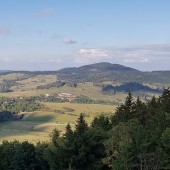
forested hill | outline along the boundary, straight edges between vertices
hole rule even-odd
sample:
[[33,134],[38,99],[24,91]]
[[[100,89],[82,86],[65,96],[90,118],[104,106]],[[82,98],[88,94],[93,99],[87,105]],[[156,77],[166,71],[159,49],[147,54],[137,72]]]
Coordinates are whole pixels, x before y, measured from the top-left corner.
[[[88,82],[92,82],[97,83],[109,81],[120,82],[128,82],[149,83],[154,83],[169,84],[170,82],[170,70],[165,71],[161,71],[143,72],[132,68],[117,64],[113,64],[105,62],[101,62],[103,63],[99,63],[77,67],[64,68],[57,71],[58,70],[50,71],[15,71],[15,72],[34,76],[37,75],[55,75],[57,76],[59,80],[66,82],[77,82],[81,83]],[[4,72],[5,71],[0,71],[0,74],[6,74],[9,72],[11,73],[13,71],[8,71]]]
[[102,90],[106,92],[130,92],[128,91],[132,92],[143,91],[150,92],[159,93],[162,91],[158,89],[153,89],[147,86],[145,86],[141,84],[134,82],[128,82],[130,83],[126,83],[124,84],[119,86],[115,86],[115,87],[111,85],[108,85],[104,86]]
[[12,72],[11,70],[0,70],[0,74],[2,74]]
[[104,62],[100,63],[82,66],[83,67],[73,68],[65,68],[60,70],[56,72],[62,81],[63,80],[79,82],[103,82],[107,81],[122,82],[129,82],[148,83],[170,83],[170,71],[163,71],[143,72],[132,68],[117,64],[112,64]]
[[96,73],[113,72],[138,72],[140,71],[132,68],[117,64],[113,64],[105,62],[100,62],[102,63],[90,64],[92,65],[87,65],[80,67],[66,68],[59,70],[59,73],[78,73],[87,72],[85,73],[89,72]]

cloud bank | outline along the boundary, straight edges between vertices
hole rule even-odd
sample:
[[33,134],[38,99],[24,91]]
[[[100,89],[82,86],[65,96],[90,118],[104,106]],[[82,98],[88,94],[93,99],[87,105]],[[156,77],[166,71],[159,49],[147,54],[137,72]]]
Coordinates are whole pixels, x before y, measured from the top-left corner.
[[96,62],[94,61],[98,62],[99,60],[103,60],[111,57],[112,53],[112,51],[110,50],[101,49],[97,48],[87,49],[81,48],[83,49],[79,49],[79,51],[78,51],[75,59],[75,63],[79,63],[80,65],[80,63],[85,64],[91,62]]
[[149,63],[154,61],[163,60],[170,60],[170,44],[148,44],[144,45],[135,46],[123,47],[112,47],[105,49],[100,48],[83,49],[83,48],[78,50],[75,59],[75,63],[80,63],[85,64],[90,63],[94,61],[100,62],[101,61],[108,61],[116,63],[116,62],[127,63]]

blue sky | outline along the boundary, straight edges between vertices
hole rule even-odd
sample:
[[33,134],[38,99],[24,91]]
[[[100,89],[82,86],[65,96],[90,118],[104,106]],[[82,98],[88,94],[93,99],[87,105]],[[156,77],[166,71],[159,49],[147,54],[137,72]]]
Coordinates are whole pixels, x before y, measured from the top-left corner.
[[116,63],[136,68],[142,70],[170,70],[170,9],[170,0],[142,0],[140,1],[134,0],[51,0],[0,0],[0,70],[8,69],[17,70],[56,70],[65,67],[79,66],[99,62],[107,62]]

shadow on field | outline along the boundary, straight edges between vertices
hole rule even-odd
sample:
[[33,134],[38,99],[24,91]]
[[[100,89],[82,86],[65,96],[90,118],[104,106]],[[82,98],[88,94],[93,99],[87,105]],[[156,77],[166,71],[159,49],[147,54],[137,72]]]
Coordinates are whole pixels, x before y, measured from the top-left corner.
[[20,121],[37,121],[35,122],[39,121],[37,122],[41,121],[39,122],[45,122],[54,121],[55,117],[54,115],[44,115],[36,114],[37,113],[33,114],[26,118]]

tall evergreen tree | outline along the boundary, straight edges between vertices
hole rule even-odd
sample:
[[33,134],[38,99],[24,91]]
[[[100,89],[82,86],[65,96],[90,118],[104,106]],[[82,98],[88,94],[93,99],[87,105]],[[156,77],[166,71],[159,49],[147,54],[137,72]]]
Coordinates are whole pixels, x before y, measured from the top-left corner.
[[85,117],[83,113],[81,113],[79,117],[75,126],[75,135],[76,133],[77,137],[83,135],[85,132],[86,131],[88,130],[88,125],[86,121],[85,122]]
[[128,95],[125,100],[125,103],[120,105],[117,109],[115,113],[114,121],[117,122],[126,122],[130,119],[133,118],[134,108],[134,104],[132,95],[129,91]]

